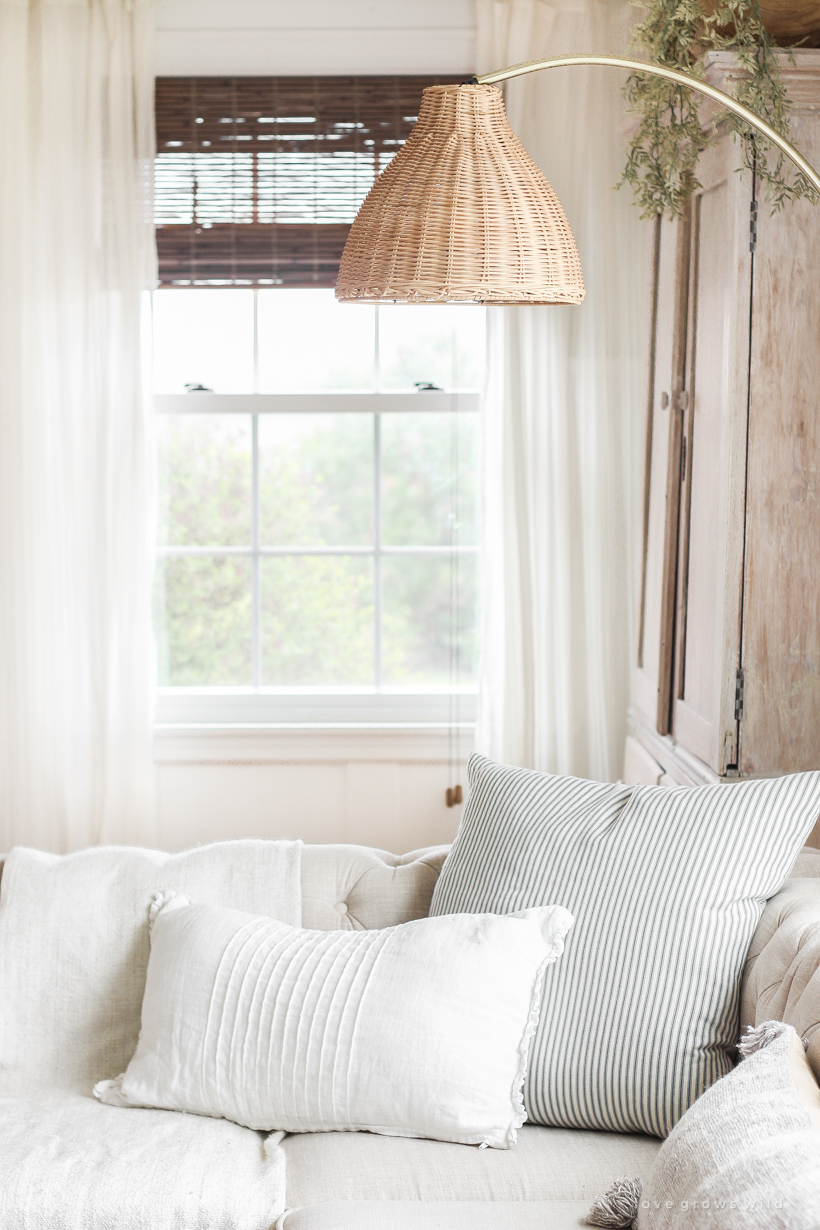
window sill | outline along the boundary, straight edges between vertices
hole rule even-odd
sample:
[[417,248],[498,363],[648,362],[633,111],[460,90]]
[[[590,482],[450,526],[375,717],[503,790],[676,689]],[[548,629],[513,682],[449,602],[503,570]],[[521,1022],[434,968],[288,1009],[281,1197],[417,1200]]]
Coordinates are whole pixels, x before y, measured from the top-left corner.
[[155,763],[315,763],[370,762],[443,763],[468,756],[473,747],[477,697],[475,689],[462,689],[457,695],[445,690],[433,691],[354,689],[167,689],[158,689],[154,747]]
[[156,721],[159,728],[257,728],[280,729],[295,728],[398,727],[439,726],[446,729],[453,725],[472,724],[476,717],[477,694],[475,689],[446,690],[374,689],[230,689],[160,688],[157,694]]
[[346,722],[335,724],[308,723],[276,724],[255,723],[226,725],[212,724],[156,724],[154,731],[154,761],[158,764],[273,764],[375,762],[446,764],[453,759],[462,762],[474,748],[474,723],[462,723],[455,727],[437,723],[409,723],[375,724]]

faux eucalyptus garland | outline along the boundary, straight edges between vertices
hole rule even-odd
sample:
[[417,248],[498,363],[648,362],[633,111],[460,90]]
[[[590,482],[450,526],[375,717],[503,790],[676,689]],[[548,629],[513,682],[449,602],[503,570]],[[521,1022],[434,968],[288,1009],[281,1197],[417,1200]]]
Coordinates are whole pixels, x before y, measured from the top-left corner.
[[[816,204],[819,196],[801,173],[788,171],[784,158],[762,135],[752,132],[743,121],[723,111],[708,128],[702,128],[698,113],[698,97],[690,90],[662,79],[634,72],[626,83],[625,92],[631,111],[641,118],[631,142],[621,183],[632,185],[642,217],[653,217],[660,213],[679,218],[691,193],[700,186],[694,171],[700,154],[716,140],[718,123],[724,123],[744,142],[744,164],[754,172],[774,212],[788,201],[807,196]],[[774,42],[762,22],[759,0],[652,0],[638,4],[647,14],[635,30],[634,44],[643,49],[650,61],[703,77],[707,52],[731,49],[746,72],[736,86],[735,97],[788,138],[790,104],[782,80]]]

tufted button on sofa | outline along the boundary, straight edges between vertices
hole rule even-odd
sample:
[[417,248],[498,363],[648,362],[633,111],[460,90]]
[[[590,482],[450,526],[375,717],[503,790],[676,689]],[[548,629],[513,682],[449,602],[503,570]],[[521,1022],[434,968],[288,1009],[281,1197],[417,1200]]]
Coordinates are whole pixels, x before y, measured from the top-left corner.
[[434,887],[449,847],[439,846],[397,856],[360,845],[305,845],[302,854],[302,922],[304,927],[324,930],[347,929],[375,929],[427,916]]

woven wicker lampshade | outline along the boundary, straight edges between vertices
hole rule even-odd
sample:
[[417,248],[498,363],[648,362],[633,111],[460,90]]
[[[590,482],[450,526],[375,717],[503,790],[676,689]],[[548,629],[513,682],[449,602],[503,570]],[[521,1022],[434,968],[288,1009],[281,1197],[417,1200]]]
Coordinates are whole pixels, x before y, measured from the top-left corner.
[[583,277],[575,241],[560,202],[546,179],[511,130],[498,86],[480,85],[437,85],[424,90],[418,120],[409,140],[376,181],[354,220],[341,261],[335,296],[342,301],[396,301],[416,303],[473,302],[503,304],[579,304],[584,297]]

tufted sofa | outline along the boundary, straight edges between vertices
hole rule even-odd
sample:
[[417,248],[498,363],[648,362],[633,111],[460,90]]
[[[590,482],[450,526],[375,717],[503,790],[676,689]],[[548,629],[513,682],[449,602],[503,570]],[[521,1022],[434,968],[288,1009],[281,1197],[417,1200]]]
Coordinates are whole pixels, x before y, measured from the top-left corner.
[[[275,1230],[534,1230],[577,1230],[592,1201],[622,1175],[645,1175],[661,1143],[646,1136],[523,1126],[516,1148],[505,1151],[360,1133],[328,1133],[285,1136],[282,1145],[286,1161],[287,1208]],[[809,1042],[809,1058],[816,1075],[820,1075],[820,851],[804,849],[782,891],[767,904],[751,945],[742,983],[741,1026],[776,1017],[792,1024]],[[425,916],[448,847],[435,847],[400,856],[352,845],[305,845],[302,852],[302,922],[305,927],[326,930],[379,928]]]
[[[661,1142],[644,1136],[525,1126],[513,1151],[479,1150],[459,1145],[354,1133],[286,1136],[288,1210],[279,1230],[450,1230],[576,1230],[593,1200],[619,1176],[645,1174]],[[767,904],[752,945],[742,983],[742,1027],[775,1017],[788,1021],[810,1040],[809,1056],[816,1075],[820,1075],[820,852],[805,848],[783,890]],[[448,847],[436,847],[399,857],[364,847],[340,846],[304,846],[302,868],[303,926],[325,929],[383,927],[425,915]]]

